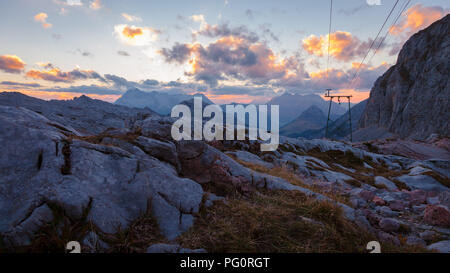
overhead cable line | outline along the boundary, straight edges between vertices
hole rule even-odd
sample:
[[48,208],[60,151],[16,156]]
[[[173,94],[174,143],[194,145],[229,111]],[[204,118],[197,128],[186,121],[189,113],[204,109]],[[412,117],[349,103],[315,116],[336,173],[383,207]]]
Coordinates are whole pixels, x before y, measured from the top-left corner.
[[381,33],[388,20],[392,14],[397,5],[399,1],[400,0],[396,0],[395,4],[394,5],[391,9],[389,13],[379,31],[375,38],[372,42],[369,49],[368,50],[363,59],[359,65],[353,76],[352,80],[350,82],[349,88],[351,89],[353,85],[353,83],[357,77],[360,70],[367,57],[374,45],[376,40],[377,40]]
[[331,37],[332,19],[333,4],[333,0],[331,0],[329,19],[329,25],[328,42],[328,48],[327,59],[327,63],[326,76],[328,80],[329,63],[330,55]]
[[391,25],[381,41],[380,42],[377,47],[373,54],[368,63],[370,63],[382,45],[385,41],[390,32],[390,31],[396,24],[398,20],[404,12],[408,6],[410,4],[411,0],[407,0],[405,5],[404,6],[400,11],[395,20]]

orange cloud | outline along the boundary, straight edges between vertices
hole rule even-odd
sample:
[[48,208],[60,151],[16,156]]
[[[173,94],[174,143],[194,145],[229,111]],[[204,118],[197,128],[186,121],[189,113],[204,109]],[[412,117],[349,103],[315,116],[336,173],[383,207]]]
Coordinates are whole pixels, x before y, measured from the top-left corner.
[[302,41],[303,43],[303,48],[311,55],[315,55],[321,57],[328,54],[328,40],[330,40],[330,56],[338,60],[344,61],[348,61],[356,57],[360,57],[365,51],[368,48],[369,42],[362,42],[355,36],[348,32],[341,31],[337,31],[329,35],[317,37],[319,36],[312,35]]
[[189,67],[185,74],[193,77],[197,80],[216,86],[219,80],[249,80],[255,83],[266,83],[272,80],[278,80],[291,74],[296,74],[301,71],[298,61],[290,58],[282,58],[275,53],[263,43],[253,42],[241,37],[229,35],[221,38],[206,46],[199,44],[177,44],[171,49],[163,49],[160,52],[168,62],[173,62],[184,63],[187,59]]
[[101,0],[95,0],[91,2],[89,7],[94,10],[99,10],[102,6]]
[[0,56],[0,70],[1,70],[8,73],[21,73],[25,67],[26,64],[17,56],[13,55],[2,55],[4,56]]
[[152,28],[147,27],[143,27],[129,26],[125,24],[117,25],[114,28],[117,37],[124,43],[129,45],[138,46],[145,46],[158,39],[159,31]]
[[417,4],[412,7],[406,12],[406,17],[401,22],[394,26],[389,30],[391,34],[395,35],[399,35],[405,32],[408,36],[418,31],[427,27],[437,20],[441,19],[449,11],[444,11],[443,7],[424,7],[420,4]]
[[37,22],[40,22],[44,28],[48,28],[52,27],[52,24],[47,22],[48,15],[45,13],[40,13],[34,16],[34,20]]
[[97,72],[90,70],[83,70],[75,69],[71,71],[67,72],[62,71],[58,68],[53,68],[46,70],[42,71],[36,70],[31,70],[26,73],[26,77],[35,79],[39,79],[48,81],[57,82],[67,82],[65,83],[73,82],[77,80],[98,79],[96,80],[105,81],[102,76],[100,76]]
[[141,35],[143,35],[143,31],[142,28],[136,28],[125,26],[122,32],[122,34],[125,36],[132,39],[133,38],[136,36]]
[[325,42],[323,37],[318,37],[314,35],[312,35],[307,38],[303,40],[303,47],[308,53],[312,55],[316,55],[322,57],[324,54]]
[[139,16],[135,16],[125,13],[120,14],[128,21],[131,22],[138,22],[142,21],[142,18],[138,17]]

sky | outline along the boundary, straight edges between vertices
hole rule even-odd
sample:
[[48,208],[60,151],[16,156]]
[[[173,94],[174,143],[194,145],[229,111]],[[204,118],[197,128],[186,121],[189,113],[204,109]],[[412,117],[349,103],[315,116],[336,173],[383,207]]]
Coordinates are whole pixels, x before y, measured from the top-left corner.
[[[0,31],[2,35],[0,46],[0,91],[17,91],[44,99],[68,99],[85,94],[91,97],[112,102],[129,89],[138,88],[144,91],[158,91],[173,94],[188,94],[203,93],[216,103],[245,102],[264,102],[285,92],[301,94],[323,94],[328,87],[336,94],[352,94],[354,103],[366,99],[375,80],[394,64],[401,46],[413,34],[449,13],[449,2],[445,0],[412,1],[404,0],[333,0],[331,31],[329,36],[330,0],[305,1],[297,0],[180,0],[155,1],[143,0],[1,0],[0,5]],[[394,9],[378,39],[373,41],[391,9]]]

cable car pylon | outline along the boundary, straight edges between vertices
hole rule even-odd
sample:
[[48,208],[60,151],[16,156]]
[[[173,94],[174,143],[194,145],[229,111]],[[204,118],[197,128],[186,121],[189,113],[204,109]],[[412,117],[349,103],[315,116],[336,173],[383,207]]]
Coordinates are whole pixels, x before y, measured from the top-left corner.
[[351,110],[351,101],[352,95],[330,95],[330,91],[332,91],[332,89],[326,89],[326,92],[324,97],[329,98],[329,106],[327,118],[326,129],[325,134],[325,138],[328,138],[328,133],[330,117],[332,103],[334,98],[337,98],[339,105],[341,102],[341,98],[347,98],[348,102],[349,121],[350,133],[350,142],[352,142],[352,129]]

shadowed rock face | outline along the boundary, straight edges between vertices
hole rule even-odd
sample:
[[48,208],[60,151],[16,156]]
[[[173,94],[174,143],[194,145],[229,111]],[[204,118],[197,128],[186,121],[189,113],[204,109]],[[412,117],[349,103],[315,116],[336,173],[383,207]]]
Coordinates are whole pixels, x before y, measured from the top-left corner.
[[[450,136],[450,106],[449,102],[450,96],[450,14],[436,22],[426,29],[419,32],[411,37],[403,47],[398,57],[397,63],[378,79],[371,91],[370,97],[365,110],[360,120],[360,128],[365,128],[374,131],[377,127],[401,137],[408,137],[416,139],[424,139],[434,133],[444,136]],[[367,140],[372,134],[363,134]]]

